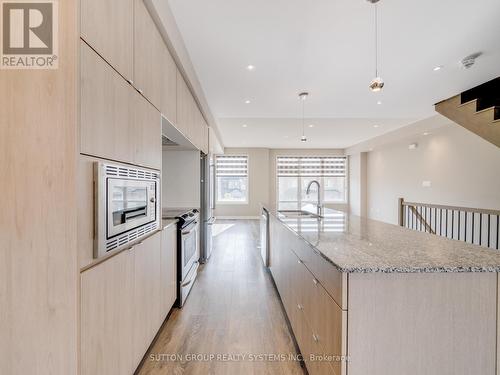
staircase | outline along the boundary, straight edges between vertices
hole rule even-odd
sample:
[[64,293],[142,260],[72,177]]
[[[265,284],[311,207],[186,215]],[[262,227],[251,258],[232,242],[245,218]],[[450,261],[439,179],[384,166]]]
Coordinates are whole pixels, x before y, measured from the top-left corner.
[[436,111],[458,124],[500,148],[500,77],[463,92],[460,94],[438,103],[435,106]]

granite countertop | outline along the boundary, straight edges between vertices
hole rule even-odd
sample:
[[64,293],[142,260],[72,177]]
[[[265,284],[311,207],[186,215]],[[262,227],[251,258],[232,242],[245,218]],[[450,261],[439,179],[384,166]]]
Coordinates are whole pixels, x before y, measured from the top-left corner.
[[446,272],[500,272],[500,251],[489,249],[459,241],[447,239],[439,236],[407,229],[402,227],[352,215],[340,211],[325,209],[324,217],[320,219],[308,217],[288,217],[271,208],[270,213],[321,253],[321,255],[341,272],[354,273],[382,272],[387,273]]
[[177,223],[178,221],[178,219],[162,219],[162,229],[166,229],[168,227]]

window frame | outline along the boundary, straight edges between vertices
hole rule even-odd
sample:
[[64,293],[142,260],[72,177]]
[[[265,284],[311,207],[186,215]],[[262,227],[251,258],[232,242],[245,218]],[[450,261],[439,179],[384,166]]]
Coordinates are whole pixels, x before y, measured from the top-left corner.
[[[233,154],[227,154],[215,155],[215,179],[214,183],[215,195],[215,201],[216,205],[249,205],[249,194],[250,188],[249,184],[250,178],[249,180],[250,170],[250,158],[248,154],[239,153]],[[246,184],[245,201],[233,201],[219,200],[219,176],[217,176],[217,157],[225,157],[223,156],[244,157],[246,158],[247,165]]]
[[281,203],[297,203],[297,209],[301,209],[303,202],[310,203],[312,202],[302,200],[302,179],[312,177],[310,176],[296,176],[298,183],[297,200],[291,201],[280,200],[279,195],[279,188],[280,188],[278,172],[278,158],[300,158],[317,157],[321,158],[338,157],[344,158],[345,162],[344,190],[344,199],[341,201],[324,201],[324,186],[325,188],[324,180],[324,176],[312,178],[318,180],[319,180],[321,187],[320,192],[321,202],[325,205],[347,205],[349,200],[349,165],[348,167],[349,159],[347,155],[295,155],[283,154],[275,156],[275,168],[274,172],[275,178],[275,196],[276,208],[278,211]]

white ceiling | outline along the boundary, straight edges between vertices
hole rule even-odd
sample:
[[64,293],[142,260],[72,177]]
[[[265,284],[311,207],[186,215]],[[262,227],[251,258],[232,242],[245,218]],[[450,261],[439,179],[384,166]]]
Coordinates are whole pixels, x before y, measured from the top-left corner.
[[[379,4],[380,36],[380,74],[387,84],[381,93],[371,93],[367,87],[374,74],[373,6],[365,0],[225,0],[169,0],[170,6],[226,146],[231,147],[278,147],[345,148],[434,114],[434,103],[500,75],[500,21],[500,0],[382,0]],[[306,128],[309,142],[301,143],[300,106],[297,94],[304,90],[311,92],[306,104],[306,124],[313,123],[315,128]],[[473,68],[464,71],[458,63],[464,56],[479,51],[484,53]],[[248,64],[256,65],[254,72],[246,69]],[[436,65],[444,65],[440,71],[432,71]]]

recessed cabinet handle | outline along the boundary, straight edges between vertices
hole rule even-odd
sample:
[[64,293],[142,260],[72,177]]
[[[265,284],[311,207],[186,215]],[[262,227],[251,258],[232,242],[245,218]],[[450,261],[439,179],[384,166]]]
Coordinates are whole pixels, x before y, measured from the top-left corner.
[[318,281],[315,279],[313,279],[313,283],[316,285],[318,285]]
[[314,341],[317,342],[319,341],[319,337],[315,334],[312,335]]
[[303,306],[299,304],[298,303],[297,307],[299,310],[303,310]]

